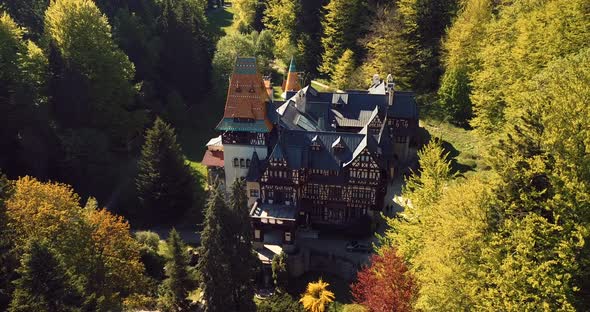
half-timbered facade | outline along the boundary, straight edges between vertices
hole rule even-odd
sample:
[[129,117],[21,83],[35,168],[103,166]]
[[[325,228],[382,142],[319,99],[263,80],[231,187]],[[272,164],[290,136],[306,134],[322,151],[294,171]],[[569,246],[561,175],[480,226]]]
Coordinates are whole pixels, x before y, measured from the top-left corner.
[[284,244],[292,244],[298,226],[307,225],[320,229],[326,226],[334,228],[349,228],[366,224],[374,213],[383,208],[387,182],[414,157],[412,147],[416,142],[418,115],[413,93],[395,91],[392,81],[383,82],[377,79],[368,91],[352,91],[344,93],[319,92],[310,86],[294,91],[287,90],[285,102],[273,102],[265,96],[263,79],[255,71],[253,59],[238,59],[229,87],[225,114],[217,129],[222,131],[221,136],[226,185],[239,178],[245,178],[255,239],[261,241],[269,239],[270,233],[279,231],[280,235],[273,236]]

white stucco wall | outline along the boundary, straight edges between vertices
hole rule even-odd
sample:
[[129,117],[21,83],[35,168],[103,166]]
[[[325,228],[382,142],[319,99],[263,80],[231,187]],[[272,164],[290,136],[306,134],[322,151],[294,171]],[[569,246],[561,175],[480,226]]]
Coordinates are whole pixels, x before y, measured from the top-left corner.
[[231,144],[224,144],[224,164],[226,183],[226,187],[229,188],[237,178],[244,177],[247,175],[248,169],[247,167],[242,168],[238,167],[234,167],[233,162],[234,158],[243,159],[251,159],[255,150],[257,152],[259,159],[264,160],[267,156],[267,150],[266,146],[237,145]]

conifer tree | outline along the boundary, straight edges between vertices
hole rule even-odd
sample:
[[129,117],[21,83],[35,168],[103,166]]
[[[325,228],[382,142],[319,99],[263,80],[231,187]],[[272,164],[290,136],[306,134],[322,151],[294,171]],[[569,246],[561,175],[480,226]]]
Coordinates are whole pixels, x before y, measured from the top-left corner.
[[168,259],[165,270],[166,278],[163,282],[159,290],[158,307],[161,311],[168,312],[174,312],[189,311],[192,305],[191,301],[188,298],[189,293],[197,286],[193,275],[188,266],[188,256],[186,248],[177,231],[172,229],[167,240],[168,254]]
[[63,264],[56,254],[44,244],[39,242],[31,242],[21,260],[21,267],[17,270],[21,277],[14,282],[16,286],[10,306],[8,311],[13,312],[45,311],[50,312],[57,312],[78,311],[81,304],[81,296],[78,289],[74,285]]
[[176,136],[172,127],[157,117],[152,128],[147,130],[140,160],[138,164],[139,170],[136,180],[136,185],[142,209],[138,214],[146,217],[145,222],[169,222],[180,216],[193,205],[194,187],[194,182],[179,145],[176,141]]
[[327,12],[323,21],[324,35],[321,40],[324,51],[320,71],[324,74],[331,77],[334,71],[334,67],[346,49],[350,49],[358,55],[360,51],[357,41],[365,31],[364,20],[367,16],[366,11],[366,1],[350,0],[333,0],[324,8]]
[[256,308],[253,301],[254,293],[254,284],[255,270],[258,260],[252,249],[252,231],[249,214],[248,203],[245,186],[245,181],[237,178],[232,185],[229,201],[230,214],[228,217],[232,222],[233,225],[227,230],[234,231],[231,234],[233,245],[233,254],[231,257],[231,268],[232,272],[231,277],[233,285],[233,298],[236,311],[255,311]]
[[337,64],[334,69],[334,73],[332,77],[333,84],[339,89],[344,90],[350,87],[350,83],[351,77],[355,69],[354,53],[348,48],[339,59]]
[[224,220],[228,216],[227,207],[223,194],[223,190],[221,186],[217,186],[211,192],[205,215],[204,228],[201,234],[201,246],[199,250],[199,261],[197,266],[201,280],[201,287],[207,312],[216,312],[233,311],[234,307],[232,286],[230,260],[228,256],[225,252],[234,245],[231,240],[227,235],[228,227]]

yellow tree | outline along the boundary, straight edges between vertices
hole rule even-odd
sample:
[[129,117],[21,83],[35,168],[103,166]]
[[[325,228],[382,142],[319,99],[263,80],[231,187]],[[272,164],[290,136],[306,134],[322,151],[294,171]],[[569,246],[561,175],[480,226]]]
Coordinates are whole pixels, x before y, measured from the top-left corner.
[[305,310],[311,312],[324,312],[328,304],[334,301],[334,293],[330,291],[326,288],[330,285],[325,282],[320,278],[317,282],[312,282],[308,284],[306,291],[302,296],[300,301],[303,305]]
[[[46,240],[64,260],[66,266],[84,286],[84,297],[99,301],[102,306],[108,305],[109,309],[117,310],[121,299],[141,288],[144,268],[140,261],[139,248],[138,244],[130,235],[129,224],[120,217],[115,216],[104,210],[96,210],[96,204],[90,205],[85,209],[79,206],[80,198],[69,185],[49,182],[45,183],[30,177],[25,177],[16,181],[14,193],[6,202],[8,224],[18,253],[23,253],[22,248],[30,241]],[[86,302],[90,306],[96,302]]]

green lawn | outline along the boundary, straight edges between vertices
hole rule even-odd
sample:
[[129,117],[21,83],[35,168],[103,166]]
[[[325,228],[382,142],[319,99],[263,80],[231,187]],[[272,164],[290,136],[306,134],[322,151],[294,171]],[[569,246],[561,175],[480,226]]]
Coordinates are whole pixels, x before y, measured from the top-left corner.
[[207,15],[209,23],[210,32],[218,39],[226,35],[230,30],[233,19],[234,12],[232,7],[225,7],[221,8],[213,9],[207,12]]
[[311,83],[312,87],[318,91],[321,92],[332,92],[336,89],[329,87],[327,88],[323,86],[318,83],[319,82],[325,85],[329,85],[329,83],[325,81],[318,81],[312,80]]
[[467,175],[483,171],[490,169],[484,161],[483,153],[485,149],[484,142],[483,143],[473,130],[463,128],[452,124],[446,120],[445,114],[437,103],[434,94],[417,96],[417,102],[419,103],[420,115],[420,125],[422,128],[420,134],[423,144],[433,137],[439,137],[443,142],[443,147],[447,150],[452,161],[452,168],[460,174]]

